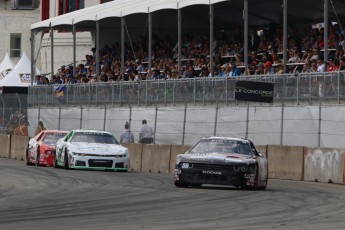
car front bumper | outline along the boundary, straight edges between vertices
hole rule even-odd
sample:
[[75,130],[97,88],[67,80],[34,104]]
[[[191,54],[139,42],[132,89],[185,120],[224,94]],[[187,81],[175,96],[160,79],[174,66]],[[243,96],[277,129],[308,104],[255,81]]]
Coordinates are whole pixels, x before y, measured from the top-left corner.
[[246,171],[234,171],[231,167],[225,168],[227,167],[222,167],[222,169],[217,169],[217,167],[212,167],[212,165],[208,165],[207,169],[195,169],[191,168],[185,169],[178,167],[175,168],[174,181],[179,183],[193,185],[209,184],[224,185],[229,185],[237,187],[255,187],[256,169],[249,169]]
[[105,170],[124,171],[128,171],[129,169],[129,158],[127,157],[107,157],[85,156],[72,156],[70,160],[70,168],[83,169]]

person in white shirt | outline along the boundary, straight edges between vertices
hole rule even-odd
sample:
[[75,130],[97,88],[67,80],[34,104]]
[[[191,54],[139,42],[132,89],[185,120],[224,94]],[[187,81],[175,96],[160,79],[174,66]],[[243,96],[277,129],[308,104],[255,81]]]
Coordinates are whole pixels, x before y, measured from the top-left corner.
[[127,121],[125,124],[125,129],[122,133],[120,137],[120,142],[123,143],[134,143],[134,135],[129,129],[129,124]]
[[151,127],[147,125],[147,121],[145,119],[143,120],[142,121],[142,125],[141,130],[139,134],[139,143],[153,143],[153,131]]

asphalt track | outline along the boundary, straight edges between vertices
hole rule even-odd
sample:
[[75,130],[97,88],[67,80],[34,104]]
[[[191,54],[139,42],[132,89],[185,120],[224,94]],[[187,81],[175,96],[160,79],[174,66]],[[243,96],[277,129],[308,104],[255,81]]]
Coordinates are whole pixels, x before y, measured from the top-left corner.
[[53,229],[151,229],[249,229],[345,229],[345,186],[341,185],[273,180],[269,180],[268,190],[262,191],[241,190],[230,187],[220,187],[210,186],[199,189],[193,188],[176,188],[173,184],[171,175],[148,173],[139,173],[131,172],[127,173],[75,170],[67,170],[44,167],[28,166],[22,161],[0,159],[0,229],[48,230]]

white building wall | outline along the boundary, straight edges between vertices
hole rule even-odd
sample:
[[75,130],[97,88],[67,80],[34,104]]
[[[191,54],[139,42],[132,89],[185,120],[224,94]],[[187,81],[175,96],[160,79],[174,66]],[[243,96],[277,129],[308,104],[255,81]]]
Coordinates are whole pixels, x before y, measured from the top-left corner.
[[[0,29],[1,33],[0,40],[0,63],[5,56],[6,52],[10,52],[10,33],[16,33],[21,34],[21,54],[24,50],[30,58],[31,53],[30,34],[31,36],[30,28],[31,24],[35,23],[40,21],[40,12],[39,8],[32,10],[11,10],[11,1],[7,0],[0,0]],[[15,65],[19,60],[19,58],[11,58]]]

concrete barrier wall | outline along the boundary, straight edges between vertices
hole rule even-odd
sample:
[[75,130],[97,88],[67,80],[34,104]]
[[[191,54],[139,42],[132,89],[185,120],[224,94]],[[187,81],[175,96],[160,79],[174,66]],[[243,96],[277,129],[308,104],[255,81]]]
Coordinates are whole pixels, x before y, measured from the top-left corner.
[[[315,181],[327,183],[334,183],[345,184],[345,150],[341,149],[321,148],[293,147],[287,146],[256,146],[261,153],[265,154],[268,159],[268,174],[269,178],[294,180]],[[122,144],[129,149],[130,157],[130,168],[132,171],[143,172],[166,173],[173,173],[177,154],[185,153],[191,146],[187,145],[169,145],[139,144],[134,143],[132,144]],[[2,147],[0,151],[0,157],[21,160],[25,160],[25,154],[29,138],[25,136],[9,135],[0,135],[0,144]]]
[[170,169],[170,161],[171,145],[163,145],[147,144],[143,144],[142,167],[142,171],[145,172],[165,173],[169,173]]
[[0,152],[0,157],[5,158],[10,158],[11,141],[11,136],[9,135],[0,135],[0,147],[1,145]]
[[344,149],[318,148],[305,148],[305,152],[304,155],[305,159],[304,168],[304,181],[315,181],[329,183],[327,182],[335,183],[344,184]]
[[25,160],[26,158],[25,156],[29,138],[28,136],[24,136],[12,135],[11,138],[11,143],[10,158],[12,159]]
[[297,180],[298,181],[303,180],[303,162],[304,158],[303,153],[303,147],[276,146],[268,146],[267,150],[268,162],[268,178]]
[[189,145],[172,145],[171,148],[170,165],[170,173],[174,173],[176,158],[176,157],[178,154],[182,154],[184,153],[192,147]]
[[143,144],[139,144],[133,143],[134,144],[123,143],[122,145],[128,148],[128,149],[130,156],[130,170],[132,171],[136,171],[140,172],[141,170],[142,164],[142,160]]

